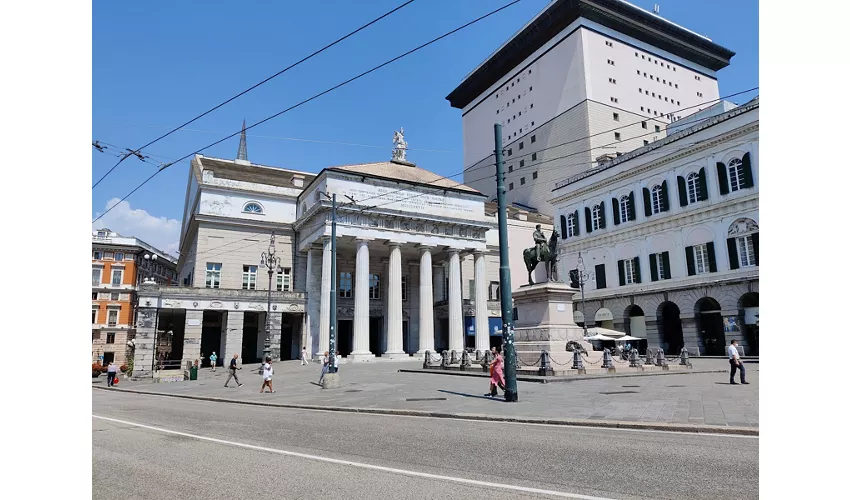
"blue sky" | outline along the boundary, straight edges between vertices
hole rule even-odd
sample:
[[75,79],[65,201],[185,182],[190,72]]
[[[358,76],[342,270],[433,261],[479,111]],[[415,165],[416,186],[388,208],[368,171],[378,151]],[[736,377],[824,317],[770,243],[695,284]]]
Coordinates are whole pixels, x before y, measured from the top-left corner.
[[[93,3],[92,139],[122,147],[138,147],[401,3],[397,0],[298,2],[293,1],[117,2],[97,0]],[[445,97],[473,68],[547,4],[549,0],[527,0],[385,68],[249,131],[248,144],[249,159],[256,163],[316,172],[327,166],[389,160],[393,130],[403,126],[410,149],[408,157],[422,167],[444,175],[462,171],[462,140],[460,111],[450,107]],[[508,2],[490,0],[418,0],[397,13],[208,116],[145,150],[157,161],[178,158],[238,130],[244,118],[250,123],[279,111]],[[711,0],[631,1],[650,11],[654,3],[661,3],[660,15],[708,37],[737,53],[729,67],[719,72],[721,96],[758,86],[758,3],[754,1]],[[188,163],[171,166],[96,224],[139,237],[164,249],[175,247],[185,193]],[[110,199],[121,198],[156,170],[154,166],[129,158],[92,192],[92,214],[101,213]],[[116,158],[92,151],[93,183],[116,162]],[[238,145],[238,136],[206,151],[206,155],[234,159]]]

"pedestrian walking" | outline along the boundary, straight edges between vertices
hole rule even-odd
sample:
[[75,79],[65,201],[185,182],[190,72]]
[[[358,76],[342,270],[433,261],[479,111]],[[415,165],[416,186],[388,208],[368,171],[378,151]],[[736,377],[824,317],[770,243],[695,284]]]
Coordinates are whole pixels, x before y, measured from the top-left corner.
[[325,350],[322,360],[322,369],[318,384],[321,385],[325,376],[328,372],[329,368],[329,352]]
[[118,369],[114,362],[115,361],[111,361],[108,366],[107,371],[107,379],[108,387],[112,387],[114,384]]
[[498,395],[497,387],[505,391],[503,367],[503,359],[500,348],[495,347],[491,347],[491,352],[493,356],[493,361],[490,370],[490,392],[486,395],[489,397],[494,397]]
[[196,364],[199,369],[202,365],[205,358],[203,352],[200,353],[200,358],[198,359]]
[[162,370],[164,365],[165,356],[164,352],[161,351],[158,356],[158,370]]
[[308,364],[308,360],[307,359],[308,355],[306,347],[303,347],[301,353],[301,366],[307,365]]
[[334,366],[333,371],[333,373],[338,373],[341,362],[341,355],[339,350],[336,351]]
[[240,388],[243,384],[239,382],[236,371],[242,368],[237,366],[237,360],[239,355],[237,352],[233,357],[230,362],[229,369],[229,374],[225,383],[223,387],[228,387],[230,381],[232,377],[234,379]]
[[737,340],[733,339],[727,349],[731,369],[730,374],[730,384],[736,385],[735,379],[736,370],[740,370],[740,378],[741,384],[749,384],[746,380],[745,369],[739,355],[737,348]]
[[217,359],[218,359],[215,351],[213,351],[210,357],[211,369],[211,371],[215,372],[216,370]]
[[272,383],[273,369],[271,362],[271,357],[266,357],[263,366],[262,377],[263,375],[263,384],[260,392],[263,393],[268,386],[270,394],[275,392],[272,387]]

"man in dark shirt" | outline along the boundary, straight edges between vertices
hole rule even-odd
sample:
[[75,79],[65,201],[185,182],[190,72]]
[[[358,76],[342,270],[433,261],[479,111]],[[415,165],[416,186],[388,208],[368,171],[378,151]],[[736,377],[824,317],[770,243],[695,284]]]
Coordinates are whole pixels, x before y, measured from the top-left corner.
[[229,369],[229,374],[227,379],[223,387],[228,387],[228,383],[229,383],[232,377],[234,379],[240,388],[243,384],[240,383],[236,374],[236,370],[240,369],[242,368],[237,366],[237,360],[239,355],[238,353],[233,355],[233,357],[230,362]]

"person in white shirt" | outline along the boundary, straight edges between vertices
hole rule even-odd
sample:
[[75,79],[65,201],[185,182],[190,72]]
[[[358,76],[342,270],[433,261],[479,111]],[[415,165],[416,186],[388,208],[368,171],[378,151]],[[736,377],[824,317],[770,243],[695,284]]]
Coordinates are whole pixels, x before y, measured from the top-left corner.
[[307,351],[306,347],[302,347],[301,358],[301,366],[307,365],[308,364],[307,355]]
[[112,387],[114,385],[114,381],[117,375],[118,367],[113,361],[109,363],[107,370],[107,381],[108,387]]
[[265,388],[268,387],[271,394],[275,392],[272,387],[273,368],[271,364],[271,357],[266,357],[262,368],[263,384],[260,392],[263,393],[265,392]]
[[737,340],[733,339],[727,349],[727,351],[731,368],[730,377],[730,384],[735,385],[738,384],[734,381],[736,370],[740,370],[740,378],[741,384],[749,384],[746,380],[745,369],[739,355],[737,348]]
[[333,373],[338,373],[340,364],[341,364],[341,356],[340,351],[336,351]]

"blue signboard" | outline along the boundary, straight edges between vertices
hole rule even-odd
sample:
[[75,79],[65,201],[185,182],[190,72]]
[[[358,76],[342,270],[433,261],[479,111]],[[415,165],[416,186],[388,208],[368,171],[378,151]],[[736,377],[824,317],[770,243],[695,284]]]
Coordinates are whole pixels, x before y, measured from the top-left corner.
[[[491,317],[488,318],[489,334],[491,336],[497,336],[501,337],[501,333],[499,332],[502,328],[502,323],[501,318],[495,318]],[[464,318],[464,328],[467,336],[475,336],[475,317],[468,316]]]

